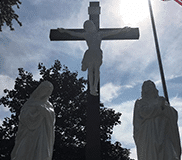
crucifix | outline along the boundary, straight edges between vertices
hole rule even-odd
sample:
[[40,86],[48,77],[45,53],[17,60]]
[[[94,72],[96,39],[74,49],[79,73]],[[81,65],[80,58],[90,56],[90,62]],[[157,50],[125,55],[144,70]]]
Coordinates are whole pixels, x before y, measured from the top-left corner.
[[82,61],[82,70],[84,71],[88,69],[88,88],[87,109],[87,113],[86,134],[86,160],[101,160],[100,133],[100,88],[99,79],[100,81],[99,70],[100,66],[102,63],[102,50],[100,49],[101,41],[104,40],[130,40],[139,39],[139,28],[131,28],[127,27],[123,28],[106,28],[100,29],[99,24],[99,19],[100,9],[99,2],[90,2],[90,5],[88,9],[89,20],[85,21],[84,25],[84,29],[65,29],[61,28],[55,29],[51,29],[50,34],[50,41],[67,41],[82,40],[86,40],[88,46],[88,50],[86,51]]

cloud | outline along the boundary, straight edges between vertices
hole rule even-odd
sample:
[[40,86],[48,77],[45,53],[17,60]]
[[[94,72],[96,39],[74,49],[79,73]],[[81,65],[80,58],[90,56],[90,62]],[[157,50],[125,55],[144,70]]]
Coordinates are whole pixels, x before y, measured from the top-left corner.
[[[88,7],[88,1],[84,1],[78,5],[81,5],[80,10],[77,10],[77,14],[73,14],[68,18],[64,19],[63,17],[60,22],[60,16],[59,18],[58,13],[53,15],[55,16],[51,19],[45,19],[37,18],[33,24],[27,24],[31,26],[24,26],[27,28],[25,32],[29,38],[25,39],[24,36],[18,39],[25,43],[29,43],[32,49],[33,48],[30,54],[35,56],[35,52],[40,54],[42,59],[48,56],[48,51],[55,51],[54,53],[58,55],[59,51],[62,54],[67,54],[71,55],[76,58],[77,56],[80,60],[82,56],[87,47],[85,43],[79,42],[51,42],[46,39],[45,33],[48,33],[50,28],[64,27],[75,28],[82,28],[83,23],[88,17],[87,11]],[[121,74],[130,71],[131,74],[137,74],[140,70],[140,73],[145,70],[145,68],[154,60],[149,55],[145,53],[145,48],[138,47],[139,42],[128,41],[116,42],[112,41],[107,43],[103,42],[104,58],[104,65],[109,65],[113,67],[113,63],[118,71],[123,71],[119,73]],[[101,20],[101,24],[103,24],[103,27],[108,27],[108,21],[112,22],[112,27],[119,27],[124,24],[119,23],[122,18],[117,14],[120,10],[118,7],[119,1],[113,1],[114,7],[112,4],[109,8],[107,3],[105,1],[101,3],[101,11],[102,9],[101,15],[102,19]],[[149,45],[151,42],[145,39],[145,43],[144,47]],[[115,21],[114,22],[110,11],[111,9],[114,16]],[[43,49],[36,49],[38,45],[42,48]],[[140,38],[140,44],[144,43],[144,39],[143,42]],[[145,35],[142,29],[142,35]],[[43,53],[46,49],[47,53]],[[117,7],[117,13],[115,11]],[[61,11],[64,13],[64,10]],[[134,68],[134,64],[136,64]],[[147,36],[142,36],[145,37]],[[112,52],[112,57],[111,55]]]
[[[85,42],[50,42],[49,37],[50,29],[55,29],[59,27],[72,28],[82,28],[83,23],[88,17],[87,11],[89,2],[85,1],[81,3],[69,3],[66,1],[62,1],[56,5],[50,1],[49,5],[56,9],[50,9],[58,12],[54,14],[49,13],[52,18],[46,17],[40,13],[47,13],[46,7],[37,5],[43,2],[41,0],[33,2],[38,6],[32,6],[28,8],[27,3],[21,5],[23,9],[27,8],[26,14],[29,14],[29,12],[35,11],[35,13],[39,15],[35,16],[31,16],[31,20],[27,19],[23,22],[23,26],[17,29],[13,32],[9,32],[8,28],[2,31],[4,35],[2,39],[3,43],[1,47],[0,52],[4,57],[4,66],[7,75],[16,76],[17,68],[23,67],[29,70],[34,71],[37,69],[37,65],[39,62],[43,62],[47,61],[49,66],[56,59],[61,59],[62,62],[65,53],[80,61],[87,47],[86,46]],[[68,16],[65,20],[65,17],[60,17],[60,14],[66,13],[63,11],[68,9],[71,16],[67,15]],[[60,6],[60,9],[56,8],[56,6]],[[83,13],[83,8],[85,8],[85,13]],[[20,18],[22,13],[24,11],[20,12]],[[8,40],[6,45],[3,44]],[[68,8],[62,7],[66,5]],[[82,3],[87,3],[86,6]],[[77,15],[72,13],[77,12]],[[87,18],[82,18],[86,16]],[[65,5],[62,5],[63,2]]]
[[[113,41],[103,42],[104,63],[102,64],[108,66],[105,68],[111,68],[115,70],[117,74],[122,74],[129,73],[132,75],[129,81],[133,79],[133,81],[145,79],[160,80],[160,76],[157,57],[153,35],[150,17],[147,2],[141,1],[143,6],[144,4],[148,11],[147,15],[144,20],[139,22],[137,27],[139,27],[140,31],[140,37],[138,41]],[[182,11],[177,4],[173,2],[168,2],[156,1],[152,3],[153,7],[158,37],[161,53],[165,75],[168,78],[175,75],[181,75],[182,68],[180,55],[181,53],[181,38],[182,34],[180,32],[182,28],[182,22],[179,15],[181,15]],[[109,12],[105,11],[106,13],[103,15],[102,22],[104,21],[105,25],[103,26],[105,27],[109,24],[105,17],[107,13],[109,18]],[[121,17],[115,17],[119,18],[110,24],[117,25],[117,23]],[[118,3],[116,1],[112,3]]]
[[[3,89],[9,89],[9,90],[13,89],[14,85],[14,79],[10,78],[9,76],[1,75],[0,76],[0,83],[1,81],[0,90],[0,98],[5,95],[3,91],[5,90]],[[3,120],[5,117],[9,117],[10,116],[10,112],[8,108],[7,108],[2,105],[0,105],[0,125],[1,125]]]
[[[147,2],[143,0],[139,3],[132,0],[128,0],[127,5],[124,4],[126,0],[100,0],[101,11],[100,20],[100,26],[103,28],[116,28],[123,27],[127,25],[131,27],[139,27],[140,32],[140,36],[139,40],[105,41],[102,42],[103,57],[103,64],[101,68],[101,82],[103,85],[101,88],[101,99],[108,107],[113,105],[117,110],[123,113],[121,117],[122,123],[121,128],[115,129],[115,136],[132,149],[132,113],[133,101],[128,101],[140,96],[140,89],[143,81],[149,79],[156,81],[160,81],[160,75],[150,19]],[[17,11],[24,26],[20,27],[15,23],[15,31],[10,32],[8,27],[5,27],[1,35],[0,42],[0,56],[2,57],[4,74],[0,76],[1,84],[1,92],[4,88],[13,87],[14,81],[11,77],[17,76],[17,68],[21,67],[33,73],[36,79],[39,79],[39,74],[37,71],[37,63],[42,62],[47,66],[52,65],[55,59],[59,59],[64,64],[74,69],[77,67],[80,75],[80,66],[81,59],[87,47],[86,42],[50,42],[49,37],[50,29],[54,29],[58,27],[71,28],[82,28],[84,21],[89,18],[88,11],[89,1],[85,0],[83,1],[63,0],[58,2],[54,0],[50,1],[46,0],[30,0],[21,4]],[[182,13],[181,6],[173,1],[169,2],[154,1],[152,2],[161,53],[165,74],[167,80],[173,77],[180,76],[182,72],[181,57],[181,36],[182,22],[181,17]],[[180,111],[181,98],[180,83],[171,82],[167,81],[170,97],[176,97],[171,99],[171,104]],[[119,105],[113,104],[116,99],[119,99]],[[144,16],[142,20],[136,18],[140,18],[136,15]],[[121,133],[125,138],[129,141],[123,141]],[[157,87],[162,88],[160,83]],[[181,127],[181,117],[179,123]],[[143,9],[138,8],[143,6]]]
[[0,125],[2,125],[3,119],[6,117],[10,117],[11,113],[10,113],[9,109],[1,105],[0,106]]
[[[32,6],[28,8],[27,3],[21,5],[24,10],[26,9],[26,15],[33,11],[38,15],[32,16],[31,20],[27,19],[23,24],[23,27],[18,28],[13,32],[5,31],[7,38],[11,40],[9,43],[9,48],[1,52],[5,53],[5,63],[6,69],[10,68],[11,72],[10,74],[16,73],[18,67],[28,67],[35,70],[38,62],[44,62],[54,58],[57,59],[61,59],[64,63],[64,59],[62,55],[67,54],[77,60],[79,64],[87,46],[84,42],[50,42],[49,37],[49,32],[51,28],[63,27],[68,28],[82,28],[83,23],[88,17],[88,9],[89,3],[87,0],[77,3],[64,1],[58,2],[55,7],[55,2],[42,0],[35,0],[31,2]],[[122,75],[129,80],[127,82],[135,81],[139,81],[143,79],[152,79],[156,80],[160,79],[152,33],[149,15],[149,13],[144,15],[144,20],[138,22],[137,26],[140,30],[140,39],[135,41],[104,41],[102,45],[104,56],[103,64],[105,68],[115,70],[115,74],[112,80],[114,80],[117,75]],[[114,0],[116,1],[101,1],[100,5],[101,7],[101,13],[100,18],[101,27],[122,27],[126,25],[121,19],[130,15],[126,13],[121,16],[122,12],[121,10],[123,6],[124,1]],[[171,75],[173,69],[172,65],[179,66],[180,61],[179,57],[180,49],[178,51],[178,55],[172,48],[177,48],[172,44],[167,53],[169,53],[164,60],[164,69],[168,70],[167,75]],[[168,34],[165,36],[165,27],[158,27],[159,37],[164,37],[167,39],[174,39]],[[156,20],[159,24],[163,24],[169,28],[164,20],[161,22],[157,20],[161,17],[157,16]],[[141,6],[145,6],[149,10],[146,1],[141,1]],[[46,11],[48,5],[51,9],[45,16],[45,9]],[[167,40],[163,40],[161,45],[163,49]],[[141,15],[140,10],[136,7],[136,13]],[[182,69],[178,70],[175,70],[175,74],[179,74]],[[163,2],[160,5],[160,9],[165,10],[162,6]],[[176,26],[172,27],[174,34]],[[172,58],[170,52],[175,53]],[[180,38],[177,38],[178,43],[180,44]],[[173,11],[171,16],[175,15]],[[172,24],[173,20],[171,20],[170,25]],[[175,24],[179,24],[179,22],[175,22]],[[127,72],[128,76],[124,76]],[[179,59],[176,64],[176,59]],[[162,16],[165,14],[159,14]],[[167,19],[167,16],[163,17]],[[6,47],[0,47],[4,49]],[[49,66],[52,61],[50,61]],[[178,19],[180,22],[179,16]],[[173,61],[169,60],[173,59]]]
[[[173,106],[178,112],[178,123],[181,128],[182,126],[182,115],[179,113],[182,113],[182,97],[176,97],[178,96],[174,97],[173,97],[170,102],[171,106]],[[182,131],[181,133],[181,138],[182,136]]]
[[11,113],[9,110],[9,108],[5,107],[2,105],[0,105],[0,125],[2,125],[2,123],[5,117],[10,117]]
[[118,105],[113,105],[109,106],[111,107],[117,111],[122,113],[120,120],[121,120],[121,125],[115,127],[114,130],[113,134],[113,138],[118,140],[123,144],[126,146],[133,146],[133,141],[134,143],[132,136],[133,138],[133,128],[132,124],[133,118],[134,100],[130,101],[127,101],[122,103]]
[[15,80],[8,76],[4,75],[0,75],[0,83],[1,81],[0,90],[0,96],[3,96],[4,94],[3,90],[6,89],[11,89],[9,90],[13,89],[15,81]]
[[135,146],[134,148],[130,148],[130,153],[131,151],[130,158],[133,159],[137,160],[137,152]]
[[100,91],[101,93],[100,92],[101,96],[101,101],[104,102],[111,102],[113,99],[118,97],[120,92],[121,86],[118,86],[111,83],[109,83],[105,84],[105,85],[101,87]]
[[133,136],[133,127],[132,123],[133,119],[133,114],[134,104],[135,100],[130,100],[132,101],[128,101],[115,105],[117,104],[111,104],[107,107],[113,109],[117,112],[123,113],[122,114],[120,120],[121,121],[121,125],[118,125],[114,127],[112,136],[112,140],[115,141],[119,141],[122,145],[122,147],[129,149],[130,149],[131,153],[130,158],[136,158],[136,150],[134,141]]

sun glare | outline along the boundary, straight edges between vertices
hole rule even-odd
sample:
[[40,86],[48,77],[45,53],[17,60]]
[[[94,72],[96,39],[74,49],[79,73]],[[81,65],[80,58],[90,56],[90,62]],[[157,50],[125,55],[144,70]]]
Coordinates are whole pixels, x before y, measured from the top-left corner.
[[127,25],[134,26],[140,23],[142,23],[149,14],[148,1],[144,0],[120,0],[121,4],[120,2],[120,12],[122,19],[126,26]]

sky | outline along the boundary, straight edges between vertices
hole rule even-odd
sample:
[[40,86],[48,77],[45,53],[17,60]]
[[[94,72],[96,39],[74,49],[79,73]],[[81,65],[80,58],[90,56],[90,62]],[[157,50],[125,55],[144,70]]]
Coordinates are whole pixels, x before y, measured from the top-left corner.
[[[149,11],[148,0],[100,0],[101,11],[100,18],[100,28],[122,28],[126,26],[135,28],[138,27],[140,31],[140,36],[139,40],[129,40],[103,41],[101,47],[103,51],[103,63],[100,69],[101,95],[101,101],[106,107],[115,109],[118,112],[122,112],[121,121],[121,125],[116,126],[113,131],[112,140],[113,142],[117,141],[121,142],[122,146],[131,150],[131,158],[137,159],[135,144],[133,138],[133,128],[132,124],[134,104],[137,99],[141,97],[141,87],[143,82],[150,79],[155,83],[159,91],[159,95],[164,96],[163,92],[154,41]],[[5,26],[1,29],[4,31],[0,33],[0,97],[4,96],[3,89],[13,89],[15,80],[18,75],[18,68],[23,68],[33,74],[35,79],[39,79],[38,67],[38,63],[42,62],[47,68],[51,67],[58,58],[63,66],[64,63],[72,71],[78,71],[78,76],[86,78],[88,73],[81,71],[81,64],[82,58],[87,46],[84,41],[68,42],[58,41],[50,41],[49,37],[50,29],[57,29],[58,27],[69,28],[83,28],[84,21],[89,19],[88,12],[89,0],[21,0],[20,9],[14,8],[19,16],[19,20],[24,24],[21,28],[14,20],[12,24],[16,31],[10,31],[9,27]],[[170,104],[177,110],[179,115],[178,120],[179,130],[182,139],[182,59],[182,47],[181,43],[182,39],[182,6],[172,0],[164,2],[160,0],[151,0],[154,14],[159,43],[168,92]],[[10,115],[9,109],[0,106],[0,124],[2,124],[3,118]]]

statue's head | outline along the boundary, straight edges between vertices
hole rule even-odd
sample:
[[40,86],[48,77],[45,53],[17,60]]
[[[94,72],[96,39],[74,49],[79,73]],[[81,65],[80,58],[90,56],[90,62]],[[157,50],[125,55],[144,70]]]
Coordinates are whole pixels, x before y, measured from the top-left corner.
[[147,98],[145,97],[150,98],[154,98],[158,97],[158,90],[157,90],[155,85],[154,82],[150,81],[152,80],[147,80],[146,82],[145,80],[142,86],[142,98]]
[[95,24],[92,22],[94,21],[88,20],[86,21],[85,21],[83,26],[85,31],[88,32],[92,33],[97,31],[96,28]]
[[30,97],[30,98],[38,101],[41,100],[39,101],[44,100],[48,100],[48,99],[52,92],[54,87],[53,87],[52,83],[49,82],[49,81],[45,81],[41,83],[33,92]]

